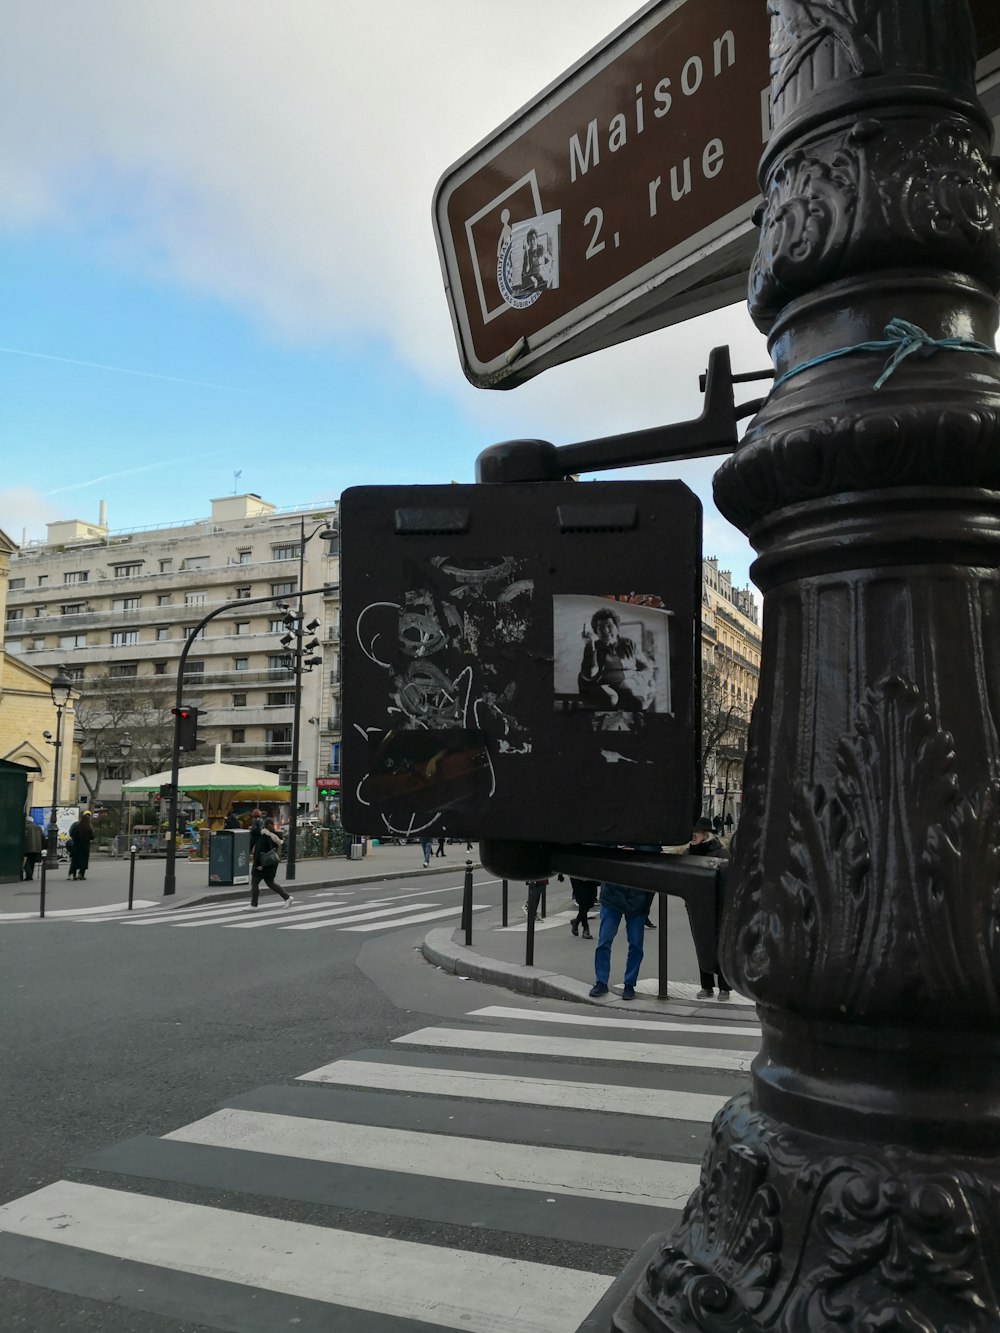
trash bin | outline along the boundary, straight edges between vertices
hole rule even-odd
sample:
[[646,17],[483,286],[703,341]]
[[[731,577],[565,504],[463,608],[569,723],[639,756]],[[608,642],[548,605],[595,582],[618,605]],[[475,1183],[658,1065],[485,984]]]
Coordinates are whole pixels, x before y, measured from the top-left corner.
[[223,885],[248,884],[250,879],[250,831],[242,829],[223,829],[211,834],[209,844],[209,885]]

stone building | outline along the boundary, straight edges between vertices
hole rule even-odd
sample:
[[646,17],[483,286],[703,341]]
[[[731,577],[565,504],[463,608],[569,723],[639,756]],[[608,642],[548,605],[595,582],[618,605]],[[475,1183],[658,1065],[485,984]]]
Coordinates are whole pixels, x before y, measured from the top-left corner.
[[757,696],[761,651],[761,634],[757,604],[751,588],[734,588],[730,571],[720,570],[717,557],[703,559],[702,607],[703,813],[711,817],[720,814],[725,821],[732,814],[733,826],[738,822],[743,800],[742,773],[746,750],[746,735],[753,703]]
[[[224,760],[277,770],[290,764],[295,680],[284,645],[283,604],[295,609],[299,587],[325,589],[304,599],[305,623],[313,623],[322,664],[303,674],[300,719],[301,800],[314,806],[320,778],[328,786],[339,730],[339,546],[318,533],[336,524],[337,502],[281,511],[254,493],[212,500],[209,518],[148,528],[110,531],[103,502],[98,523],[74,519],[49,524],[45,541],[27,542],[11,553],[4,633],[4,652],[29,675],[36,670],[50,676],[63,664],[79,692],[76,729],[82,745],[79,797],[89,805],[118,801],[122,782],[168,766],[179,656],[186,639],[198,635],[185,665],[182,702],[202,709],[199,751],[184,761],[208,760],[219,743]],[[197,624],[209,611],[225,603],[236,603],[198,631]],[[119,743],[126,732],[133,744],[126,758]]]

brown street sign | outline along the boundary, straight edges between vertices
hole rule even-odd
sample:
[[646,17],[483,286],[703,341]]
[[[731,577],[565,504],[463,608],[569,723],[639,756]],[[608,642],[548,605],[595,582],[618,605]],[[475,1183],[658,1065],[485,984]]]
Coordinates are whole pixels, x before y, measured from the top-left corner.
[[688,838],[701,796],[698,770],[701,505],[681,482],[531,482],[496,485],[351,488],[342,497],[343,824],[350,832],[387,836],[447,836],[544,842],[679,843]]
[[[464,372],[477,387],[510,388],[554,365],[743,298],[757,234],[750,217],[760,196],[755,173],[768,132],[768,24],[766,0],[655,0],[445,173],[434,195],[434,220],[445,283]],[[988,58],[999,42],[996,0],[972,0],[981,58]],[[981,59],[981,85],[994,63]]]

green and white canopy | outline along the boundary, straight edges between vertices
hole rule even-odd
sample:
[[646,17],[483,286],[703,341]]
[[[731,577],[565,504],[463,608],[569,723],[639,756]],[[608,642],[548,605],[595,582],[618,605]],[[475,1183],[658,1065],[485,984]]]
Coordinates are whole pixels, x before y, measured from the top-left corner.
[[[213,823],[223,818],[234,802],[254,800],[277,801],[289,798],[290,788],[279,783],[277,774],[266,770],[226,763],[221,761],[221,745],[217,745],[214,762],[181,768],[178,773],[178,790],[202,804],[209,821]],[[126,796],[154,791],[171,782],[171,774],[169,770],[129,781],[122,786]]]

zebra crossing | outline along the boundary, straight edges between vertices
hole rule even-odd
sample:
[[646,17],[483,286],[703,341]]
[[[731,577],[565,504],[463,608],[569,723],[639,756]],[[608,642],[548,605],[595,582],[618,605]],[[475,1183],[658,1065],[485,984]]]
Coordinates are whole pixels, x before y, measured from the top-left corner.
[[435,1328],[478,1333],[576,1333],[629,1257],[651,1233],[668,1229],[696,1184],[710,1120],[745,1083],[745,1071],[759,1041],[758,1027],[569,1012],[532,1005],[472,1009],[463,1019],[402,1034],[385,1049],[357,1052],[298,1075],[291,1084],[261,1087],[159,1137],[142,1134],[76,1163],[69,1176],[0,1207],[0,1275],[200,1326],[257,1333],[293,1326],[299,1333],[426,1333]]
[[[349,889],[316,890],[296,898],[290,909],[279,899],[270,895],[252,910],[247,901],[204,903],[181,908],[164,908],[142,913],[123,911],[92,912],[74,919],[85,925],[115,924],[131,929],[201,929],[213,927],[241,931],[267,929],[295,932],[328,930],[367,934],[391,928],[459,917],[461,910],[461,884],[422,890],[390,891],[383,883],[373,897],[360,898]],[[475,904],[473,912],[485,911],[488,904]]]

